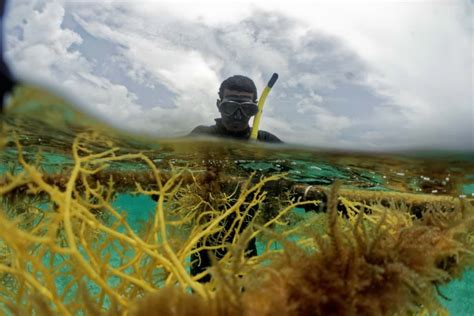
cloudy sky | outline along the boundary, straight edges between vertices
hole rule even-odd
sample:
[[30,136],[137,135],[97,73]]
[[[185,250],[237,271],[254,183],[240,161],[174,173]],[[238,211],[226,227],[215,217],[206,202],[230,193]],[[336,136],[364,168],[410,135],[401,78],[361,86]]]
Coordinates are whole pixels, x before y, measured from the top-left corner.
[[218,114],[215,103],[220,82],[231,75],[243,74],[253,78],[260,92],[274,71],[281,76],[267,99],[261,127],[288,142],[317,146],[371,150],[406,148],[474,149],[473,70],[473,47],[472,2],[451,0],[411,1],[366,0],[362,1],[242,1],[116,1],[108,0],[96,1],[10,0],[5,23],[6,39],[6,58],[17,77],[50,84],[80,100],[80,106],[117,126],[161,136],[185,135],[197,125],[210,125]]

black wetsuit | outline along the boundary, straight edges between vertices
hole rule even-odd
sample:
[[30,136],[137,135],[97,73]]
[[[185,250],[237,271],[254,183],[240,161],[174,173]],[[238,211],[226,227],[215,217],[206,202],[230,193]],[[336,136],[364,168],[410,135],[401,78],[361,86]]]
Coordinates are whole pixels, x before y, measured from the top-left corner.
[[[196,275],[204,271],[208,268],[212,266],[212,261],[209,255],[209,251],[218,260],[222,259],[229,249],[223,247],[211,251],[207,250],[203,250],[192,254],[191,257],[191,270],[190,268],[191,275]],[[208,237],[206,241],[199,241],[197,245],[198,248],[203,246],[212,247],[223,244],[231,244],[236,233],[236,230],[229,234],[227,238],[223,241],[222,235],[227,233],[231,228],[236,216],[235,214],[230,215],[221,224],[225,228],[219,233],[217,233]],[[252,237],[247,246],[245,252],[246,257],[249,258],[257,255],[256,239]],[[247,217],[238,232],[241,233],[247,228],[249,223],[256,212],[256,208],[254,206],[249,212]],[[209,274],[197,280],[202,283],[209,282],[211,278]],[[244,207],[241,207],[242,212]]]
[[[222,123],[221,119],[216,119],[216,124],[211,126],[198,126],[188,135],[191,136],[206,135],[244,140],[248,140],[250,137],[251,131],[250,127],[243,131],[237,133],[226,130]],[[208,251],[201,251],[191,255],[191,274],[196,275],[204,271],[212,265],[211,259],[209,255]],[[282,143],[282,141],[276,136],[268,132],[259,130],[258,135],[258,140],[263,142],[276,143]],[[202,241],[198,242],[197,247],[206,246],[214,246],[222,244],[223,240],[218,233],[209,237],[204,245]],[[249,241],[246,250],[246,257],[252,257],[257,255],[256,239],[254,238]],[[248,215],[240,229],[239,233],[242,233],[247,227],[252,218],[256,212],[256,206],[249,211]],[[221,225],[225,226],[223,232],[228,232],[231,228],[232,224],[235,219],[235,214],[228,217]],[[220,248],[212,252],[216,259],[219,260],[227,253],[227,248]],[[236,232],[230,233],[226,241],[224,242],[228,243],[232,242]],[[209,274],[199,280],[199,282],[210,282],[210,276]],[[245,208],[243,205],[241,212],[243,212]]]
[[[221,119],[215,119],[216,124],[211,126],[205,126],[201,125],[193,129],[189,136],[205,135],[221,137],[237,139],[246,140],[250,138],[251,131],[250,127],[240,132],[231,132],[226,129],[223,125]],[[268,132],[261,130],[259,130],[257,138],[259,141],[273,143],[282,143],[282,141],[276,136]]]

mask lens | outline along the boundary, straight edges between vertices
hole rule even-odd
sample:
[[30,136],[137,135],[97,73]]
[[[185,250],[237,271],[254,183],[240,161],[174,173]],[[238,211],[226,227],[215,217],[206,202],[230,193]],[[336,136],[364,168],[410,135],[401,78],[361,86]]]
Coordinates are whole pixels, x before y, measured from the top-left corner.
[[232,101],[223,101],[220,105],[220,109],[223,114],[228,115],[232,115],[239,107],[240,109],[240,105],[238,102]]
[[254,115],[258,112],[258,108],[256,103],[252,102],[245,102],[227,101],[223,101],[220,105],[220,111],[224,114],[229,116],[233,114],[240,108],[243,113],[243,114],[249,117],[253,116]]
[[241,103],[241,107],[245,115],[249,116],[249,117],[254,115],[257,114],[258,110],[258,106],[255,103],[251,102],[243,102],[245,103]]

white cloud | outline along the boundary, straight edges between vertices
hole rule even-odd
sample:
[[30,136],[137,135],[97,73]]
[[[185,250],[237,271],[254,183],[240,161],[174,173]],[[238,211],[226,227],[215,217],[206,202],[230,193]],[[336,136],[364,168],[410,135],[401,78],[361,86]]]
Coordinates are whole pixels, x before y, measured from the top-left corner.
[[472,35],[470,27],[472,5],[465,1],[454,1],[450,2],[419,2],[415,3],[401,2],[382,2],[367,6],[337,5],[337,12],[330,6],[324,6],[314,15],[296,6],[294,14],[303,18],[314,27],[331,33],[341,37],[365,60],[369,68],[369,74],[366,81],[376,93],[386,97],[392,106],[398,108],[398,115],[392,116],[393,112],[381,113],[374,119],[383,121],[397,118],[399,126],[403,126],[403,133],[395,133],[378,125],[381,142],[377,146],[389,144],[393,139],[416,145],[474,148],[473,120],[472,77]]
[[[296,105],[298,112],[304,115],[309,119],[310,125],[305,128],[307,130],[311,130],[315,131],[325,139],[332,142],[337,140],[340,137],[343,130],[351,126],[351,120],[347,117],[333,114],[322,106],[321,107],[322,99],[319,95],[313,94],[311,99],[302,99]],[[311,136],[310,136],[304,140],[309,140]]]
[[72,45],[79,45],[83,42],[81,36],[73,31],[62,27],[65,11],[62,1],[40,1],[28,2],[24,1],[15,5],[9,12],[9,19],[13,19],[17,23],[10,27],[21,33],[21,36],[7,35],[8,47],[6,56],[12,66],[14,73],[19,77],[43,84],[57,86],[68,92],[84,106],[87,112],[95,113],[110,122],[118,125],[132,115],[142,115],[140,108],[135,102],[136,96],[128,92],[127,87],[112,84],[107,78],[99,77],[92,74],[94,64],[82,56],[79,52],[71,50]]
[[[151,35],[145,36],[139,36],[141,30],[128,29],[121,26],[114,29],[98,21],[87,21],[76,15],[76,19],[84,29],[98,37],[109,41],[122,47],[121,52],[123,60],[130,65],[135,73],[148,73],[158,82],[164,85],[177,95],[174,105],[181,109],[181,115],[186,111],[202,113],[206,116],[213,115],[208,102],[213,101],[209,96],[209,91],[215,90],[220,83],[212,66],[199,51],[177,47],[165,39]],[[126,25],[133,24],[136,18],[132,16]]]
[[[80,44],[82,40],[79,35],[70,30],[61,29],[61,24],[64,14],[64,7],[58,2],[49,2],[44,4],[43,11],[33,10],[34,5],[25,3],[19,4],[12,12],[12,18],[17,19],[16,29],[21,30],[22,39],[12,36],[7,32],[7,39],[8,43],[7,58],[11,59],[14,70],[20,73],[50,79],[54,78],[56,74],[72,73],[82,70],[89,70],[89,65],[78,53],[69,51],[72,44]],[[52,66],[56,66],[57,71],[53,71]]]

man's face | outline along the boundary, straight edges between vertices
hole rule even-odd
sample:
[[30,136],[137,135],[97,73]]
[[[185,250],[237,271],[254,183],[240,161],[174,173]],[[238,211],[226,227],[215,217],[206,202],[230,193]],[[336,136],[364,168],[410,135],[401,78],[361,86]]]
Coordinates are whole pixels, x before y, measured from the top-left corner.
[[[221,114],[222,119],[222,123],[227,130],[233,132],[238,132],[243,131],[249,127],[249,121],[251,116],[247,116],[241,109],[237,109],[234,113],[230,114],[223,113],[221,109],[219,99],[217,105]],[[224,92],[222,101],[226,101],[228,100],[240,102],[253,102],[253,93],[249,92],[240,91],[232,90],[225,89]]]

